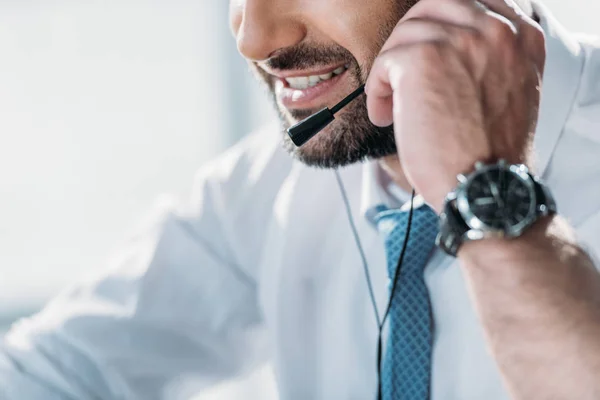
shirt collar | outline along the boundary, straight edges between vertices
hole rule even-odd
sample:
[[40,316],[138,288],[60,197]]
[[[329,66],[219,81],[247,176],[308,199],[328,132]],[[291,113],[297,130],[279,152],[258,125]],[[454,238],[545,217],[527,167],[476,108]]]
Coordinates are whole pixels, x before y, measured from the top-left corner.
[[362,179],[362,192],[360,212],[362,216],[367,218],[368,221],[374,224],[375,220],[375,215],[379,212],[382,205],[386,205],[391,206],[390,198],[386,196],[386,192],[380,180],[380,168],[377,161],[370,161],[363,164]]
[[[547,7],[534,0],[534,9],[539,19],[546,36],[546,60],[538,124],[534,141],[534,147],[536,154],[534,169],[537,174],[543,176],[546,170],[575,99],[583,66],[584,58],[581,46],[551,14]],[[362,182],[361,215],[372,222],[375,214],[382,205],[393,208],[404,205],[410,199],[410,195],[392,183],[381,179],[382,170],[377,161],[369,161],[363,165]],[[416,199],[416,205],[423,205],[422,199]]]
[[[364,164],[362,174],[362,185],[363,189],[361,203],[361,215],[366,218],[371,224],[375,224],[375,216],[385,208],[408,208],[410,204],[411,194],[405,191],[388,179],[385,179],[385,174],[378,162],[373,161]],[[426,204],[420,195],[417,195],[414,200],[414,207],[418,208]]]

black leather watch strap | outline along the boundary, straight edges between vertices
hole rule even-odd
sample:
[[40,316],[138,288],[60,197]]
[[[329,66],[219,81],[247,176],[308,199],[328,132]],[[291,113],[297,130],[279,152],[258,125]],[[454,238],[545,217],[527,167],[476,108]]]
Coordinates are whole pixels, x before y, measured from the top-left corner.
[[534,175],[529,174],[532,179],[534,183],[535,192],[536,196],[537,210],[538,215],[543,216],[556,213],[557,209],[555,201],[549,190],[549,188],[541,182],[540,178]]
[[440,215],[440,231],[436,239],[437,246],[452,256],[456,257],[458,250],[462,243],[465,233],[470,229],[460,214],[457,208],[456,196],[454,192],[447,196],[445,203],[443,212]]

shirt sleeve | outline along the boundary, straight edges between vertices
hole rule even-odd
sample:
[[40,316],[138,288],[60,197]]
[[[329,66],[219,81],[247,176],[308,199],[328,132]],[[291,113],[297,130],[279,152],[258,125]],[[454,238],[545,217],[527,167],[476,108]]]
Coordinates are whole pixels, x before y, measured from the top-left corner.
[[[262,177],[257,171],[249,184],[248,174],[256,163],[234,152],[227,163],[211,167],[202,174],[190,205],[182,207],[170,201],[162,201],[153,215],[135,235],[124,245],[106,271],[67,290],[47,305],[42,312],[13,326],[0,347],[0,400],[135,399],[145,400],[181,398],[224,379],[242,374],[259,366],[269,357],[266,335],[258,299],[259,284],[255,268],[262,235],[261,226],[248,226],[248,220],[261,221],[265,216],[247,215],[243,205],[257,195],[267,204],[254,210],[267,209],[278,180],[273,176]],[[279,167],[278,176],[283,176]]]

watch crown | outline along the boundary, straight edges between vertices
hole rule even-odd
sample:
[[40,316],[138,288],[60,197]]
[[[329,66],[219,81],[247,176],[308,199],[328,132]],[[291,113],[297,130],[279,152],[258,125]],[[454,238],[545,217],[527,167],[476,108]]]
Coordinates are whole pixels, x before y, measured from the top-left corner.
[[457,177],[457,181],[460,183],[464,183],[462,184],[466,183],[467,179],[467,177],[463,174],[458,174]]

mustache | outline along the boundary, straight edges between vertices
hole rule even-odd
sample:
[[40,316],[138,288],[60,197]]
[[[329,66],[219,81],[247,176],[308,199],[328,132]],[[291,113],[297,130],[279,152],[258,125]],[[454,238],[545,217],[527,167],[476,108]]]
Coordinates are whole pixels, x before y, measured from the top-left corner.
[[321,46],[305,44],[298,44],[296,46],[280,50],[272,57],[260,63],[271,69],[276,70],[305,69],[319,65],[328,65],[336,63],[357,63],[355,59],[349,51],[340,46]]

